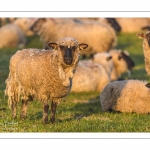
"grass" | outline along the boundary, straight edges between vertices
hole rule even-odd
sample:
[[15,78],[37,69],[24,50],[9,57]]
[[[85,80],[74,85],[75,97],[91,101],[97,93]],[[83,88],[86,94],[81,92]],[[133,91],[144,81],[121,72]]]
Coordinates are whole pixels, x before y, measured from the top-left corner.
[[[9,65],[9,60],[11,56],[15,53],[17,49],[2,49],[0,52],[0,132],[83,132],[81,133],[88,132],[92,133],[95,132],[150,132],[150,115],[146,114],[124,113],[116,113],[102,112],[100,106],[99,97],[100,93],[96,92],[91,92],[71,93],[63,100],[57,108],[56,117],[56,124],[45,124],[47,125],[42,124],[42,106],[40,102],[36,101],[30,102],[29,104],[27,117],[24,121],[19,118],[20,114],[20,102],[18,106],[18,110],[17,119],[12,119],[10,110],[7,104],[7,97],[4,97],[5,81],[8,75],[9,71],[8,67]],[[150,81],[150,79],[145,70],[144,65],[144,58],[142,48],[142,40],[140,40],[136,37],[136,33],[130,34],[125,34],[121,33],[118,37],[118,44],[116,48],[128,51],[133,59],[135,63],[135,67],[131,74],[131,78]],[[31,47],[42,48],[42,44],[38,37],[34,36],[35,37],[28,37],[28,41],[26,47]],[[122,77],[127,78],[127,73],[124,73]]]

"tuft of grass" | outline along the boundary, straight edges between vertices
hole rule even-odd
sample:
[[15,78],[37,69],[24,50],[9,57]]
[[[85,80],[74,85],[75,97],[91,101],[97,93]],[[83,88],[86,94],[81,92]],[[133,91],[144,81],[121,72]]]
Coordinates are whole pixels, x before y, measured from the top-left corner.
[[[150,116],[147,114],[125,113],[116,113],[102,112],[99,99],[100,93],[98,92],[85,92],[75,93],[71,92],[68,96],[64,98],[57,108],[56,115],[56,122],[53,124],[42,124],[42,106],[40,102],[36,100],[29,102],[27,117],[25,120],[21,120],[20,117],[21,102],[18,103],[17,114],[17,119],[12,119],[10,110],[7,103],[7,97],[4,96],[5,84],[9,71],[9,63],[10,57],[19,49],[17,48],[12,49],[1,49],[0,52],[0,132],[101,132],[150,132]],[[150,81],[150,79],[145,70],[144,58],[143,54],[142,45],[142,40],[140,40],[136,37],[136,33],[130,34],[126,34],[120,33],[118,37],[118,44],[116,48],[123,50],[127,50],[130,54],[135,63],[135,67],[132,71],[130,79],[134,79],[145,80]],[[32,37],[28,37],[27,44],[25,48],[43,48],[42,43],[36,35]],[[127,74],[128,73],[124,73],[122,77],[128,79]]]

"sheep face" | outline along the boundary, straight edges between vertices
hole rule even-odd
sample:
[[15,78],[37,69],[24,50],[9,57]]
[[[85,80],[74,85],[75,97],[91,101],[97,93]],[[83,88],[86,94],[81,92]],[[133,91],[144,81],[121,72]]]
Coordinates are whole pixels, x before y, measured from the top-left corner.
[[46,21],[46,19],[44,18],[39,18],[41,19],[37,19],[30,27],[30,30],[34,32],[40,31],[39,30]]
[[61,54],[63,58],[64,63],[68,64],[66,65],[71,65],[73,61],[75,50],[78,49],[74,46],[69,47],[71,46],[64,46],[60,45],[59,47],[61,51]]
[[132,69],[135,65],[133,61],[129,56],[129,54],[128,56],[125,52],[121,52],[121,57],[120,55],[118,59],[124,59],[127,64],[127,66],[129,70],[133,70]]
[[[64,65],[65,66],[72,65],[76,63],[79,59],[79,50],[82,50],[87,48],[88,46],[88,45],[83,43],[78,45],[75,40],[75,42],[70,41],[72,42],[68,41],[70,42],[67,42],[65,40],[65,44],[60,42],[57,42],[61,44],[60,45],[56,43],[49,43],[48,45],[52,48],[58,51],[58,53],[60,57],[60,63]],[[66,39],[68,38],[70,37],[66,37]]]

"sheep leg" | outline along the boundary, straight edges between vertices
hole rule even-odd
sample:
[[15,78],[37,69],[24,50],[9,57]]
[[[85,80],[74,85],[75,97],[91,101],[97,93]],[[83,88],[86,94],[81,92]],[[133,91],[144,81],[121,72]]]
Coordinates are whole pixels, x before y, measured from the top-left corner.
[[22,105],[21,114],[21,118],[25,119],[26,118],[27,110],[28,100],[22,100]]
[[52,100],[51,107],[51,113],[50,122],[53,124],[55,121],[55,116],[57,104],[57,102],[53,101]]
[[43,104],[43,123],[48,123],[48,115],[49,105],[47,104]]
[[17,102],[13,102],[11,105],[12,116],[15,120],[16,116],[16,112],[17,106]]

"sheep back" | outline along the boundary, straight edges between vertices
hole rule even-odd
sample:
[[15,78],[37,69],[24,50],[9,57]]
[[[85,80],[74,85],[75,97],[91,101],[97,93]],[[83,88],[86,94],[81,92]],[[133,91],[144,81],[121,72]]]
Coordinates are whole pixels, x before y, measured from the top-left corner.
[[142,114],[149,113],[150,111],[150,89],[145,86],[147,82],[146,81],[132,80],[126,80],[122,81],[114,81],[108,84],[103,90],[100,95],[100,100],[102,111],[110,111],[110,110],[122,112],[131,113],[133,112]]

